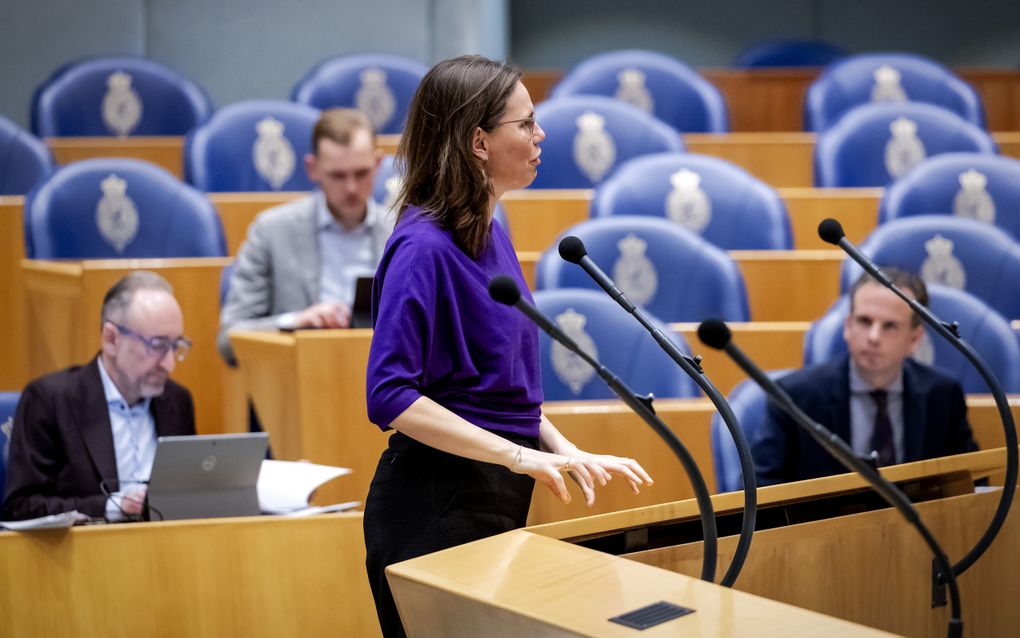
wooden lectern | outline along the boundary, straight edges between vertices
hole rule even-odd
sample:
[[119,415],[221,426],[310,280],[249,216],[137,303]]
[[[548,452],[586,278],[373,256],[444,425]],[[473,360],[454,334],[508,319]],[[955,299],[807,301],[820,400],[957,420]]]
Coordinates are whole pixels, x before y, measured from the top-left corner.
[[[406,628],[412,637],[493,635],[606,636],[638,635],[607,621],[608,617],[661,600],[696,609],[695,613],[668,622],[640,635],[657,636],[879,635],[854,623],[909,636],[945,636],[948,607],[932,608],[931,557],[916,531],[874,494],[857,475],[842,475],[760,489],[757,532],[734,592],[692,579],[700,573],[701,545],[696,503],[687,501],[532,527],[394,565],[386,570]],[[882,474],[903,488],[952,560],[959,560],[984,530],[998,501],[999,492],[974,493],[973,479],[1002,471],[1006,453],[999,449],[885,468]],[[1020,518],[1014,511],[989,551],[960,580],[965,636],[1012,636],[1020,623],[1016,574],[1020,568]],[[738,529],[741,503],[740,493],[713,496],[721,532]],[[719,575],[729,566],[737,537],[720,538]]]

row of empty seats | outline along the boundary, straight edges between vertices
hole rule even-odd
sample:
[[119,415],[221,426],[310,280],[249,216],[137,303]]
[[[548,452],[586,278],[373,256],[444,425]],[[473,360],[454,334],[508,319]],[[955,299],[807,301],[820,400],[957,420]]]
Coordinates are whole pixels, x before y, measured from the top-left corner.
[[[210,117],[214,107],[204,90],[175,70],[145,58],[97,58],[62,65],[34,92],[31,105],[32,131],[43,137],[77,135],[183,135]],[[667,55],[644,50],[623,50],[594,55],[578,64],[554,87],[551,96],[598,95],[619,99],[653,115],[681,132],[728,132],[727,107],[720,91],[684,63]],[[985,126],[980,96],[950,70],[931,59],[912,54],[888,52],[854,55],[832,62],[811,86],[805,99],[805,130],[819,131],[829,127],[851,108],[870,102],[918,101],[942,106],[979,127]],[[400,133],[407,105],[427,67],[417,61],[393,55],[367,54],[337,57],[318,64],[293,86],[292,101],[319,109],[341,106],[357,107],[365,111],[381,133]]]

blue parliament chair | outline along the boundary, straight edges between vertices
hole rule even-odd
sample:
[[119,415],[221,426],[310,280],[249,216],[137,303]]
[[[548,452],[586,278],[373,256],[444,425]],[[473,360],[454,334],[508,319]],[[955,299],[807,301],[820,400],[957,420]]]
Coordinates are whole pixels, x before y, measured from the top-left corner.
[[304,156],[311,152],[312,133],[320,112],[309,106],[284,101],[254,100],[232,104],[221,109],[207,122],[193,131],[186,140],[184,151],[184,171],[186,181],[205,192],[307,191],[314,187],[304,168]]
[[578,95],[547,100],[536,106],[535,118],[548,136],[541,144],[542,154],[537,176],[530,188],[590,188],[600,183],[622,162],[641,155],[663,152],[681,152],[685,149],[680,135],[668,125],[635,107],[615,99],[599,96]]
[[602,218],[620,215],[643,215],[668,219],[724,250],[793,249],[793,239],[790,221],[783,201],[775,190],[740,167],[725,160],[705,155],[682,153],[662,153],[634,158],[621,165],[613,174],[595,189],[590,210],[591,218]]
[[[995,227],[972,220],[943,215],[925,215],[900,219],[881,225],[860,244],[860,249],[875,262],[917,274],[929,285],[938,284],[967,291],[982,300],[1008,319],[1020,319],[1020,244],[1007,233]],[[842,267],[841,290],[846,291],[863,271],[854,260],[845,260]]]
[[320,109],[339,107],[353,107],[364,111],[372,122],[378,134],[398,134],[403,130],[409,105],[418,85],[429,68],[416,60],[389,54],[358,54],[338,57],[323,61],[308,72],[295,86],[292,91],[293,101]]
[[[928,286],[930,309],[940,320],[947,322],[958,322],[961,337],[971,345],[987,363],[1007,393],[1020,393],[1020,341],[1007,320],[978,298],[964,291],[937,285]],[[938,368],[961,383],[965,393],[989,393],[989,388],[973,366],[951,345],[925,325],[926,335],[913,355],[915,359]],[[845,295],[834,303],[822,318],[813,323],[804,338],[804,365],[810,365],[830,360],[847,352],[846,344],[843,338],[843,325],[849,310],[849,300]]]
[[160,167],[141,160],[121,158],[100,158],[76,162],[59,168],[25,198],[25,228],[27,257],[35,259],[109,259],[132,258],[209,257],[226,255],[226,243],[220,219],[212,203],[202,194]]
[[2,506],[5,493],[5,483],[7,462],[9,455],[9,448],[13,422],[13,418],[20,396],[20,392],[0,392],[0,506]]
[[886,189],[880,203],[878,218],[879,223],[915,215],[948,214],[992,224],[1010,233],[1014,239],[1020,241],[1020,161],[1010,157],[980,153],[947,153],[924,160]]
[[570,70],[551,90],[550,99],[576,95],[596,95],[620,99],[665,122],[680,132],[724,133],[729,131],[728,113],[725,101],[719,90],[695,71],[675,58],[659,53],[640,50],[621,50],[596,55],[583,61]]
[[[675,322],[694,322],[714,317],[729,321],[748,321],[750,317],[745,285],[739,269],[727,253],[688,231],[667,220],[642,216],[618,216],[582,222],[565,231],[563,235],[575,235],[583,241],[590,257],[611,277],[630,300],[664,321]],[[553,246],[540,257],[536,271],[536,288],[540,290],[571,288],[599,289],[580,266],[566,262],[558,255],[558,246]]]
[[[639,323],[602,292],[574,289],[538,291],[534,296],[536,307],[577,343],[586,352],[617,375],[637,393],[673,398],[696,397],[700,393],[695,383],[659,346]],[[611,390],[583,360],[549,338],[543,331],[539,333],[539,355],[541,363],[544,400],[595,400],[617,398]],[[657,320],[652,321],[682,351],[690,351],[683,339]]]
[[[375,177],[373,188],[373,199],[387,209],[393,207],[396,203],[396,198],[401,185],[400,176],[396,174],[393,155],[384,155],[381,161]],[[509,235],[510,231],[505,211],[501,203],[497,202],[494,214],[494,218]]]
[[212,103],[203,89],[174,69],[151,60],[138,57],[101,57],[72,62],[57,69],[33,94],[31,109],[31,126],[33,133],[41,137],[76,136],[183,135],[207,119],[213,110]]
[[824,67],[848,55],[847,51],[841,47],[824,41],[813,40],[779,39],[755,44],[739,53],[733,63],[733,67],[744,68],[791,67]]
[[0,195],[23,195],[30,191],[53,167],[53,159],[49,150],[42,141],[4,117],[0,115]]
[[985,124],[982,102],[976,91],[947,68],[932,60],[919,55],[903,53],[870,53],[849,56],[828,66],[823,74],[810,85],[805,96],[804,118],[806,131],[822,131],[832,126],[851,109],[870,102],[898,102],[907,101],[929,103],[949,110],[976,126],[983,128]]
[[883,186],[907,174],[909,170],[928,157],[951,152],[979,152],[993,154],[997,151],[996,144],[988,133],[942,107],[916,102],[870,103],[849,111],[838,123],[817,135],[814,151],[814,183],[816,187],[856,187]]
[[[737,491],[743,489],[743,482],[739,454],[730,432],[721,416],[717,413],[712,416],[710,433],[715,474],[718,493]],[[765,421],[768,398],[760,387],[751,379],[746,379],[735,386],[729,394],[727,399],[748,442],[752,447],[762,435],[762,427]],[[766,372],[775,381],[789,373],[789,369]]]

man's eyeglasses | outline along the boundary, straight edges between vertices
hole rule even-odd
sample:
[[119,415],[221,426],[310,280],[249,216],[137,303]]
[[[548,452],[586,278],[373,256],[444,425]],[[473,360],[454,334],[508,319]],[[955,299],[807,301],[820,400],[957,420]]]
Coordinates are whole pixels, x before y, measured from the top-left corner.
[[193,343],[185,337],[172,338],[165,336],[146,337],[118,323],[107,320],[123,335],[138,339],[145,347],[147,353],[151,356],[165,357],[168,352],[173,351],[175,359],[182,363]]
[[520,123],[524,129],[532,136],[535,134],[536,120],[534,116],[531,117],[498,122],[494,125],[497,126]]

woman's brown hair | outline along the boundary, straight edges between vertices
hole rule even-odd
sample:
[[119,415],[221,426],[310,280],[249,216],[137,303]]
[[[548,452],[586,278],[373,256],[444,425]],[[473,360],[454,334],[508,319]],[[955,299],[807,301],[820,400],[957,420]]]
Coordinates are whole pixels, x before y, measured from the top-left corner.
[[450,230],[459,246],[473,258],[477,258],[488,239],[489,227],[489,201],[494,192],[482,165],[472,152],[471,144],[476,128],[491,131],[505,111],[507,101],[521,76],[520,71],[504,63],[479,56],[462,56],[441,62],[430,69],[421,81],[409,108],[408,118],[396,154],[397,170],[405,176],[398,199],[401,216],[406,206],[413,205],[425,210],[444,228]]

